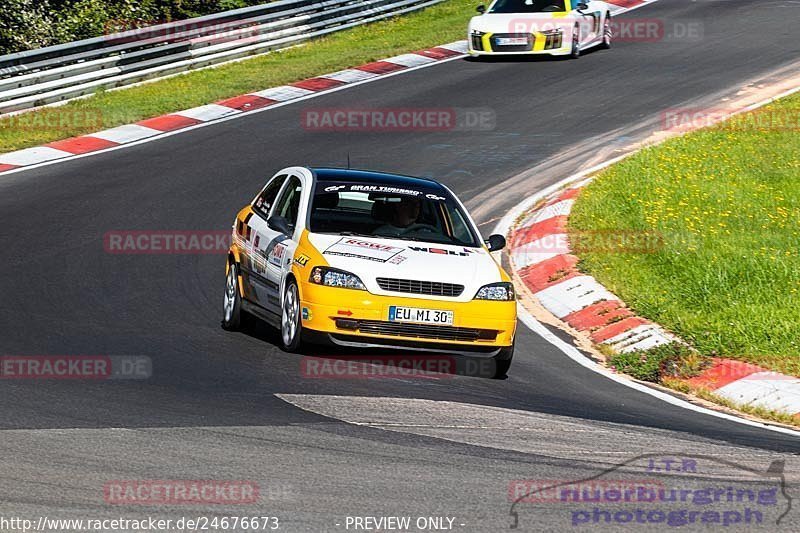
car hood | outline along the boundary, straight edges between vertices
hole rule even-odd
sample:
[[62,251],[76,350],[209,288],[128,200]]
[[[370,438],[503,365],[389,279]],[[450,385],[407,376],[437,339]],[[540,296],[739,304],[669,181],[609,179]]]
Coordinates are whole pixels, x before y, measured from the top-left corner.
[[323,234],[309,234],[310,243],[320,252],[331,267],[351,272],[359,277],[371,293],[392,296],[415,296],[411,294],[384,291],[375,280],[379,277],[409,280],[462,284],[465,288],[459,297],[423,296],[427,298],[451,301],[470,301],[483,285],[502,281],[500,268],[486,249],[464,247],[386,238],[353,237]]
[[563,13],[535,13],[533,14],[489,14],[473,17],[470,22],[469,27],[470,34],[473,30],[489,33],[531,33],[561,28],[565,31],[571,29],[574,22],[571,16]]

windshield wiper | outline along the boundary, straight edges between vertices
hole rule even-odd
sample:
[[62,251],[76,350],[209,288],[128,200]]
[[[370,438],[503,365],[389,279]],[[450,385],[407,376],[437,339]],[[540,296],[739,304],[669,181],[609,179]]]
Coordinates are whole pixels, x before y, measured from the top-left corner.
[[344,231],[340,232],[337,232],[338,235],[343,236],[350,236],[369,237],[375,237],[375,235],[356,232],[350,231]]

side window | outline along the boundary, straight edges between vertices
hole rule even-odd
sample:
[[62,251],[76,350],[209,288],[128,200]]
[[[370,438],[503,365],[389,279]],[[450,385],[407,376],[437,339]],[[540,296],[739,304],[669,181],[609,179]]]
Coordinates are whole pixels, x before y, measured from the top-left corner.
[[469,229],[467,221],[463,219],[459,210],[454,209],[450,210],[452,225],[453,223],[453,237],[464,243],[468,243],[473,241],[472,235]]
[[295,177],[290,177],[286,187],[278,200],[276,204],[276,214],[286,219],[292,231],[296,226],[302,192],[302,186],[300,180]]
[[265,220],[269,215],[270,208],[273,204],[278,193],[287,176],[285,175],[281,175],[272,179],[257,198],[253,206],[255,211],[257,211]]

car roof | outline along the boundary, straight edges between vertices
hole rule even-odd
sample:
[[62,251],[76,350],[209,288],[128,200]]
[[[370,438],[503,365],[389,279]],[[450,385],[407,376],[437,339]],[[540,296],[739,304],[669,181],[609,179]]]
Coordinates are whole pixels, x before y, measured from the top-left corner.
[[318,181],[333,181],[364,182],[379,183],[394,186],[414,187],[428,189],[432,189],[444,192],[445,188],[435,180],[374,171],[351,169],[316,167],[310,169]]

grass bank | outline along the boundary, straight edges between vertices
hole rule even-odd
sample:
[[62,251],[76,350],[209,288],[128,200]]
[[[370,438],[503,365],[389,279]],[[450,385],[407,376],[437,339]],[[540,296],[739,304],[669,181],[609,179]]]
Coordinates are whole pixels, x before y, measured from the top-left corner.
[[0,153],[16,150],[134,122],[159,115],[210,103],[238,95],[292,82],[400,54],[466,38],[467,21],[475,14],[475,0],[448,0],[422,11],[336,33],[294,48],[238,62],[198,71],[163,80],[114,91],[101,91],[88,98],[71,102],[62,106],[26,113],[23,126],[18,119],[0,119]]
[[635,310],[678,334],[705,356],[722,356],[747,361],[789,374],[800,375],[800,178],[800,95],[795,95],[754,112],[642,151],[603,172],[580,196],[569,219],[569,233],[593,230],[620,230],[661,234],[659,245],[643,252],[619,249],[581,252],[581,269],[593,275]]

